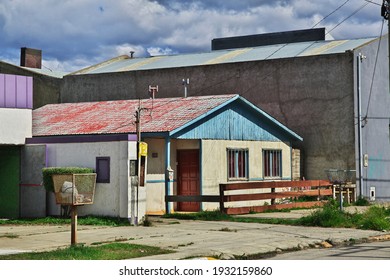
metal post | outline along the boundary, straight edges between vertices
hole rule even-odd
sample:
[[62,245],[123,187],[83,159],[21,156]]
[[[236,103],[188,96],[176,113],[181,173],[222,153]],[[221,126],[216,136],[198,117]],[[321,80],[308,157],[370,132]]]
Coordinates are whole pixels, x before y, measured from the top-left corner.
[[[170,168],[170,149],[171,145],[169,136],[168,136],[165,141],[165,196],[171,195],[170,194],[170,181],[168,171]],[[165,208],[166,214],[169,214],[170,212],[170,207],[169,203],[165,197]]]
[[339,193],[340,207],[340,211],[343,211],[343,189],[341,183],[339,186]]
[[389,19],[390,9],[390,0],[383,0],[381,11],[381,16],[383,16],[385,20],[388,20],[388,52],[389,74],[389,93],[390,91],[390,23]]

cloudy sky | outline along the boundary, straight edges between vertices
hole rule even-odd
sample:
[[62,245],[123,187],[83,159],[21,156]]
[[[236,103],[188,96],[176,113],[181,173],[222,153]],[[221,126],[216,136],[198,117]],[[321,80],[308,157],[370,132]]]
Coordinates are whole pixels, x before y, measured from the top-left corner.
[[[194,1],[184,0],[10,0],[0,0],[0,60],[20,65],[20,47],[28,47],[42,50],[44,68],[61,71],[74,71],[135,50],[135,57],[157,55],[211,51],[211,39],[216,38],[321,27],[326,27],[333,39],[343,39],[376,36],[381,34],[383,19],[380,14],[381,0],[202,0]],[[387,34],[387,21],[382,32]]]

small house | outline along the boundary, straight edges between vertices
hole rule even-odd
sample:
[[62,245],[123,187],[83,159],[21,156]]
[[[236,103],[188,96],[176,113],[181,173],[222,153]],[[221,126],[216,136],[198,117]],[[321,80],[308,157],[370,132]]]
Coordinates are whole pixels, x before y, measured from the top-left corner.
[[[33,137],[27,140],[29,144],[46,146],[46,156],[47,166],[78,166],[95,168],[97,175],[97,180],[94,204],[83,206],[79,211],[80,215],[87,214],[122,217],[141,220],[145,214],[162,214],[167,212],[212,210],[218,208],[219,204],[208,202],[166,202],[165,196],[176,195],[188,196],[199,195],[218,195],[220,183],[233,181],[270,180],[292,180],[295,167],[293,159],[293,146],[296,141],[303,141],[301,137],[241,96],[233,95],[183,97],[56,104],[44,106],[33,111]],[[141,149],[137,142],[145,143]]]

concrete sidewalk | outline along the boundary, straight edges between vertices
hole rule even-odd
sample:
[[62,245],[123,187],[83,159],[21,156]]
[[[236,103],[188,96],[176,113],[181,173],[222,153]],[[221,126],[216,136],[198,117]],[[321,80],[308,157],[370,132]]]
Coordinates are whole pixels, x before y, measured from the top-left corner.
[[[176,253],[142,258],[156,260],[165,259],[172,260],[196,257],[217,256],[223,259],[228,259],[234,256],[239,256],[289,250],[296,248],[323,247],[332,244],[336,245],[352,240],[365,240],[390,239],[390,235],[383,232],[367,230],[322,228],[246,223],[211,221],[190,221],[151,217],[152,226],[148,227],[141,226],[115,227],[78,226],[77,241],[88,245],[98,242],[108,242],[117,241],[161,247],[174,250]],[[70,245],[70,226],[2,226],[0,228],[0,254],[23,252],[52,250]],[[274,214],[272,213],[254,214],[256,215]],[[291,215],[298,215],[293,210]],[[13,234],[15,238],[10,238]]]

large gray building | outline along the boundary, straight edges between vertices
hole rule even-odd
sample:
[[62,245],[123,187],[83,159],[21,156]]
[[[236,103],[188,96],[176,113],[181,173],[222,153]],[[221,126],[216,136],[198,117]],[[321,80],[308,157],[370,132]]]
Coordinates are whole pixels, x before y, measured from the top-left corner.
[[[60,102],[75,102],[145,98],[148,94],[148,87],[158,85],[159,90],[156,97],[172,97],[183,96],[187,86],[187,94],[193,96],[202,95],[235,93],[241,95],[270,114],[303,137],[303,142],[297,144],[303,155],[303,176],[307,179],[319,179],[326,178],[325,170],[330,168],[347,169],[356,169],[357,189],[363,196],[382,201],[390,199],[390,107],[388,49],[387,37],[338,40],[325,40],[325,36],[314,38],[307,36],[298,36],[300,40],[294,40],[296,33],[283,33],[262,38],[246,37],[220,41],[219,49],[205,53],[187,54],[141,58],[124,55],[70,74],[63,77],[60,93]],[[361,113],[361,130],[359,130],[359,113]],[[191,81],[188,86],[183,79]]]

